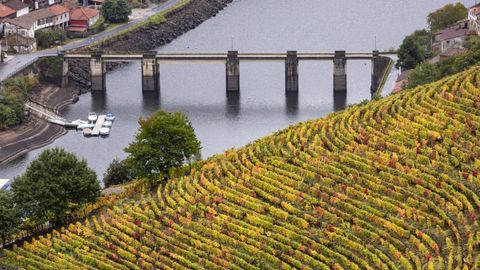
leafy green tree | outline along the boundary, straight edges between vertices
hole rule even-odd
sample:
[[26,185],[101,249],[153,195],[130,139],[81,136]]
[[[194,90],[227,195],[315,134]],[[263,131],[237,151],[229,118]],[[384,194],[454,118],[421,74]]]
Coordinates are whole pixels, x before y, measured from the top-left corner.
[[13,195],[11,191],[4,191],[0,190],[0,237],[3,245],[5,245],[8,238],[17,228],[21,223],[20,213],[14,202]]
[[420,45],[418,40],[413,36],[407,36],[404,40],[399,49],[398,54],[398,60],[396,66],[397,68],[401,67],[403,70],[407,70],[415,68],[418,64],[423,62],[427,56],[427,51]]
[[15,178],[11,186],[17,204],[21,210],[24,217],[32,219],[40,223],[47,221],[52,222],[57,225],[62,224],[72,212],[78,209],[82,204],[95,201],[100,194],[100,186],[95,172],[89,169],[85,160],[80,160],[74,155],[60,148],[46,149],[36,160],[32,161],[23,175]]
[[194,129],[187,117],[183,114],[178,112],[174,114],[163,111],[157,111],[154,115],[147,119],[139,119],[140,128],[139,132],[136,136],[135,141],[128,146],[125,150],[129,155],[128,162],[138,177],[151,176],[160,173],[166,174],[170,168],[181,166],[186,161],[193,157],[200,155],[200,144],[195,135]]
[[25,113],[25,107],[24,105],[27,98],[27,92],[37,84],[38,84],[38,80],[35,78],[31,78],[27,76],[12,78],[5,81],[1,87],[0,92],[0,130],[19,124],[26,118]]
[[440,79],[441,78],[441,74],[439,69],[437,65],[433,65],[427,62],[422,62],[424,63],[419,64],[412,72],[409,77],[409,81],[406,87],[408,88],[412,88],[421,85],[433,82]]
[[128,21],[128,17],[131,13],[131,8],[128,3],[127,0],[106,0],[102,5],[102,15],[108,22],[115,23],[124,22]]
[[114,185],[125,183],[131,180],[132,179],[132,175],[125,161],[121,161],[117,159],[114,159],[110,164],[105,174],[104,175],[103,182],[105,187],[108,187]]
[[434,33],[445,28],[450,26],[459,21],[467,18],[468,12],[467,8],[461,3],[459,2],[454,5],[452,4],[448,4],[439,9],[434,12],[430,13],[427,18],[427,21],[429,25],[430,30]]

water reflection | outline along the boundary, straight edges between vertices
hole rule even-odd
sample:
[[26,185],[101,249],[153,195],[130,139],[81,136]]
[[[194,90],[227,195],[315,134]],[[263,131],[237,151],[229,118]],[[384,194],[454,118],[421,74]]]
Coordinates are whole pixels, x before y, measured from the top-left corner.
[[160,91],[151,91],[147,92],[142,92],[142,98],[143,96],[142,103],[144,112],[149,113],[158,110],[161,106]]
[[299,104],[299,92],[298,92],[288,91],[290,92],[286,92],[286,115],[290,117],[293,116],[297,116],[298,112]]
[[235,119],[239,117],[240,111],[240,92],[231,92],[231,91],[226,93],[226,114],[227,118],[231,119]]
[[107,91],[92,91],[91,94],[92,98],[91,99],[91,111],[96,112],[100,112],[104,110],[107,106]]
[[347,102],[347,92],[335,92],[334,90],[333,97],[334,101],[333,106],[334,104],[333,109],[335,111],[339,111],[345,109]]

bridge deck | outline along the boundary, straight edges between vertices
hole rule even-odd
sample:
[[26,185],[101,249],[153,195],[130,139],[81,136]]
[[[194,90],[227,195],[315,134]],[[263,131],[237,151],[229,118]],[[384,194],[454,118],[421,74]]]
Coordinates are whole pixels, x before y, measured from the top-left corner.
[[[227,57],[227,53],[159,53],[154,56],[159,61],[226,61]],[[244,61],[284,61],[287,57],[286,53],[238,53],[238,59]],[[103,54],[101,56],[102,60],[109,62],[139,61],[143,59],[143,54]],[[298,53],[297,56],[299,60],[334,60],[334,53]],[[371,60],[373,57],[373,53],[346,53],[346,60]],[[85,60],[93,58],[91,54],[65,54],[64,57],[67,60]],[[388,53],[384,53],[380,55],[385,55]]]

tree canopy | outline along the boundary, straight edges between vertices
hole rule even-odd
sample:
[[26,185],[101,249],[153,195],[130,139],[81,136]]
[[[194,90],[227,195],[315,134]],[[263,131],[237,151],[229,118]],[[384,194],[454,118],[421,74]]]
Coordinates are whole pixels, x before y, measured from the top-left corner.
[[415,68],[418,64],[422,62],[426,59],[428,55],[426,50],[420,45],[420,39],[414,35],[410,35],[405,38],[398,51],[397,56],[398,54],[397,68],[401,67],[402,69],[407,70]]
[[128,21],[128,17],[131,13],[131,8],[128,3],[127,0],[107,0],[103,2],[102,7],[102,15],[106,21],[113,23],[116,23]]
[[12,192],[0,190],[0,238],[4,246],[7,239],[16,229],[21,222],[20,214],[17,207],[15,207],[14,199]]
[[130,170],[127,166],[125,161],[121,161],[117,159],[114,159],[110,164],[105,174],[104,175],[103,181],[104,185],[106,188],[110,186],[125,183],[131,180],[132,176]]
[[15,201],[21,210],[23,216],[35,220],[39,223],[49,221],[55,224],[60,224],[64,222],[70,213],[76,210],[83,204],[89,202],[94,202],[100,194],[100,186],[95,172],[89,169],[85,160],[80,160],[74,155],[60,148],[46,149],[36,160],[32,161],[23,175],[15,178],[11,186],[13,192],[15,197]]
[[450,26],[459,21],[467,18],[468,12],[467,8],[461,3],[459,2],[455,4],[448,4],[439,9],[434,12],[430,13],[427,18],[427,21],[429,25],[430,30],[434,33],[445,28]]
[[139,119],[140,128],[139,132],[136,136],[135,141],[128,146],[125,151],[130,154],[128,161],[129,165],[134,171],[137,176],[150,176],[160,173],[166,173],[170,168],[181,166],[187,160],[194,156],[200,155],[200,143],[197,139],[193,128],[187,117],[181,113],[170,113],[163,111],[157,111],[154,115],[147,119]]

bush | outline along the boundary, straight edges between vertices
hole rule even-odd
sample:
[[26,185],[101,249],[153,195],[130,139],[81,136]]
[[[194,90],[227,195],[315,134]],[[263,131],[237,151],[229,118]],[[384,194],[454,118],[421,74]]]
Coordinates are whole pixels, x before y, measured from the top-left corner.
[[109,166],[105,174],[103,179],[104,187],[106,188],[113,185],[122,184],[128,182],[132,179],[130,170],[127,166],[125,162],[126,161],[121,161],[117,159],[114,159]]
[[43,48],[47,48],[51,47],[55,45],[57,41],[61,43],[63,43],[66,39],[67,38],[65,30],[61,28],[57,28],[53,29],[50,29],[37,31],[35,34],[35,39],[36,37],[38,47]]
[[412,72],[409,77],[409,81],[407,85],[407,88],[411,88],[439,80],[441,78],[441,74],[439,69],[438,66],[427,63],[429,62],[424,62],[416,67]]
[[131,8],[128,3],[127,0],[106,0],[102,5],[102,15],[105,19],[107,21],[113,23],[117,23],[124,22],[128,21],[128,17],[131,13]]
[[14,178],[11,188],[14,194],[15,201],[21,210],[23,217],[33,221],[34,224],[41,224],[48,221],[58,225],[64,223],[72,213],[81,207],[83,203],[94,202],[100,194],[100,186],[95,172],[89,169],[85,160],[80,160],[73,154],[67,152],[60,148],[54,148],[48,149],[41,153],[39,157],[28,166],[25,173],[18,177]]

